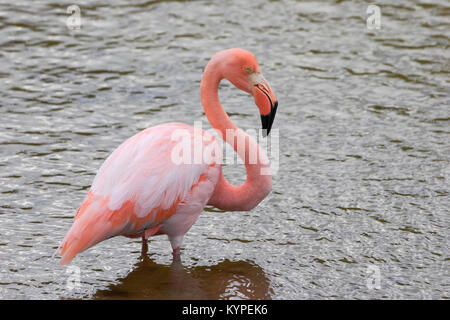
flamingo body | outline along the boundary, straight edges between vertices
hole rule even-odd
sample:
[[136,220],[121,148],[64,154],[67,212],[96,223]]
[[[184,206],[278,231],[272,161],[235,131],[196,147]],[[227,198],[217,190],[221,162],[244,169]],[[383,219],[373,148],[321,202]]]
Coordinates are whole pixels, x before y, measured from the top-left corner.
[[[220,162],[216,161],[209,164],[204,161],[195,164],[192,151],[190,164],[183,163],[177,164],[171,159],[175,147],[185,147],[181,144],[191,144],[184,150],[193,150],[195,129],[201,134],[203,147],[206,151],[213,144],[217,144],[217,140],[202,130],[180,123],[168,123],[149,128],[138,133],[124,142],[108,157],[99,170],[89,191],[75,216],[75,220],[61,246],[62,264],[68,262],[78,253],[105,239],[119,235],[147,238],[154,235],[167,234],[174,250],[180,246],[184,235],[196,221],[213,192],[221,171]],[[190,134],[191,139],[172,139],[175,130],[182,130]]]
[[217,140],[207,131],[181,123],[170,123],[158,125],[141,131],[121,144],[105,161],[99,170],[88,193],[77,212],[72,225],[57,251],[62,256],[61,265],[67,264],[79,253],[106,239],[120,235],[133,238],[142,236],[144,245],[148,237],[163,234],[167,235],[171,243],[174,255],[178,255],[184,236],[195,222],[205,206],[209,204],[223,210],[236,211],[250,210],[260,203],[270,191],[272,183],[268,160],[264,152],[252,138],[235,126],[221,106],[218,95],[218,87],[221,79],[227,79],[240,89],[252,95],[259,110],[263,128],[269,134],[278,104],[274,94],[262,75],[256,59],[250,52],[240,49],[230,49],[216,53],[205,68],[201,84],[201,97],[206,116],[221,138],[231,145],[245,164],[247,176],[245,183],[240,186],[231,185],[223,175],[221,166],[222,160],[221,148]]

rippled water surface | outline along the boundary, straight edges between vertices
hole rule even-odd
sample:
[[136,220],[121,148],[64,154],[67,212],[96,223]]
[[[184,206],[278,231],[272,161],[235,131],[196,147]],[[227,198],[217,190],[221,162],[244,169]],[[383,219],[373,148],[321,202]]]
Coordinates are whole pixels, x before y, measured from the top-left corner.
[[[285,299],[449,298],[449,250],[450,110],[449,83],[450,59],[450,7],[448,1],[376,1],[381,10],[381,29],[368,30],[366,24],[368,3],[361,1],[143,1],[16,1],[0,1],[0,297],[12,299],[130,298]],[[204,66],[215,51],[238,46],[254,52],[280,103],[273,128],[279,129],[279,169],[273,177],[273,192],[251,212],[223,212],[208,207],[185,238],[181,261],[172,262],[171,248],[164,236],[150,241],[148,258],[140,259],[140,241],[119,237],[105,241],[78,256],[68,268],[58,266],[58,259],[51,257],[72,222],[75,213],[102,162],[122,141],[143,129],[163,122],[176,121],[192,124],[201,118],[204,129],[210,127],[201,108],[199,85]],[[244,129],[260,127],[258,111],[248,95],[224,83],[221,87],[220,99],[236,124]],[[77,4],[81,9],[81,30],[70,30],[66,25],[68,5]],[[226,176],[236,183],[243,181],[244,168],[239,164],[225,167]],[[79,269],[81,283],[73,280]]]

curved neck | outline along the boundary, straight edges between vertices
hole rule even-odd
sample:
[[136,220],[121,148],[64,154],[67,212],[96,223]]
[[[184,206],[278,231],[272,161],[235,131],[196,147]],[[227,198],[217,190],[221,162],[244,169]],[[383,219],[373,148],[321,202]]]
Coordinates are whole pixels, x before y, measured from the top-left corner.
[[219,100],[218,91],[219,84],[223,77],[220,63],[211,60],[206,67],[201,82],[201,100],[207,118],[211,125],[228,144],[232,146],[234,150],[244,162],[246,170],[246,181],[241,186],[234,186],[227,181],[222,172],[221,173],[214,192],[208,203],[220,209],[231,211],[246,211],[252,209],[262,201],[270,191],[272,183],[269,162],[265,153],[259,146],[256,141],[233,123],[224,110]]

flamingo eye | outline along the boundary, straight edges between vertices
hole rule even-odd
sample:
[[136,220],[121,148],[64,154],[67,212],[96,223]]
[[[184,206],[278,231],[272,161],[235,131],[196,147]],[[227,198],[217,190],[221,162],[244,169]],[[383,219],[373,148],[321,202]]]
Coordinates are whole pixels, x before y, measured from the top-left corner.
[[253,73],[253,71],[251,67],[247,66],[244,68],[246,73],[249,74]]

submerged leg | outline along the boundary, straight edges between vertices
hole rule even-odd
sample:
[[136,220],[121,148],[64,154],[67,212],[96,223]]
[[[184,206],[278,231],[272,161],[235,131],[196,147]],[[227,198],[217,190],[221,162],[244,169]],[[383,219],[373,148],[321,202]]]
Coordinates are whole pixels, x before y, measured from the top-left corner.
[[182,268],[181,261],[181,251],[179,247],[174,249],[173,248],[172,255],[173,257],[172,262],[172,266],[178,268],[180,265]]
[[173,249],[172,254],[174,257],[179,256],[181,252],[181,251],[180,247],[176,247],[178,248]]
[[147,255],[148,249],[148,238],[156,234],[157,234],[158,231],[160,227],[160,225],[158,225],[144,231],[142,235],[142,246],[141,257],[143,257]]
[[145,257],[147,255],[148,249],[148,243],[147,239],[144,234],[142,237],[142,244],[141,257]]
[[178,257],[179,259],[181,252],[181,246],[183,239],[184,235],[180,235],[182,236],[169,236],[169,239],[173,250],[172,253],[174,259]]

